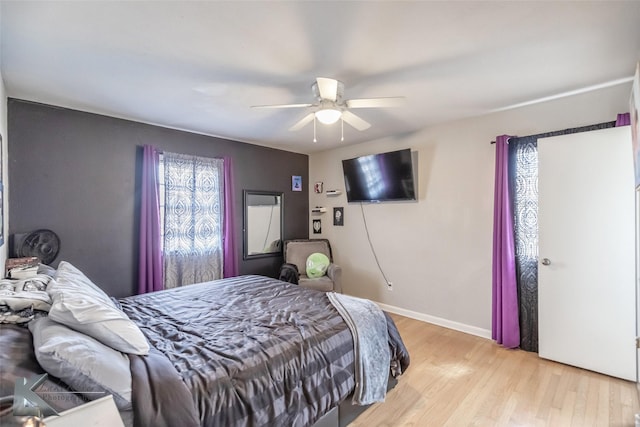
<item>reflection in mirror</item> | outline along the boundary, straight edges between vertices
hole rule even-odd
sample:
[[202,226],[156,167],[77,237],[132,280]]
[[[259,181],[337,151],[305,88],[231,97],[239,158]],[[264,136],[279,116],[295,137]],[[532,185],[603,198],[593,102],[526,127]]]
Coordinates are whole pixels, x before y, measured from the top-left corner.
[[244,190],[244,259],[279,255],[281,251],[283,220],[283,212],[282,207],[283,197],[283,193],[279,192],[256,191]]

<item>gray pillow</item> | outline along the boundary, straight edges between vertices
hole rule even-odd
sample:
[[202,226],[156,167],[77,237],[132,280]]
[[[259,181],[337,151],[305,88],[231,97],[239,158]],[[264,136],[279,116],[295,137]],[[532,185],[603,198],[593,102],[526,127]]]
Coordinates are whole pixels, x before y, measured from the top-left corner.
[[36,357],[41,367],[51,375],[60,379],[72,388],[91,400],[103,397],[107,394],[113,395],[114,400],[119,410],[126,410],[131,409],[131,377],[128,357],[88,336],[60,324],[46,317],[30,321],[29,328],[33,336],[33,341]]
[[94,284],[81,272],[69,263],[62,261],[59,266],[54,279],[52,279],[47,290],[51,296],[53,302],[49,314],[51,319],[92,337],[116,350],[126,353],[145,355],[149,353],[149,344],[137,325],[129,319],[127,315],[116,307],[111,299],[98,287]]
[[56,269],[48,265],[39,263],[41,264],[38,264],[38,269],[37,273],[47,275],[51,277],[55,277]]

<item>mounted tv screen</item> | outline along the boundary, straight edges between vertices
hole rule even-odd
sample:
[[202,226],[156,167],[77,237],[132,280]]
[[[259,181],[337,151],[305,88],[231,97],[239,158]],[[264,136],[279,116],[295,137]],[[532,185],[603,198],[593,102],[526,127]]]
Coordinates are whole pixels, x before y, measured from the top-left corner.
[[416,196],[411,149],[405,149],[397,151],[359,157],[342,161],[346,193],[348,202],[372,202],[416,200]]

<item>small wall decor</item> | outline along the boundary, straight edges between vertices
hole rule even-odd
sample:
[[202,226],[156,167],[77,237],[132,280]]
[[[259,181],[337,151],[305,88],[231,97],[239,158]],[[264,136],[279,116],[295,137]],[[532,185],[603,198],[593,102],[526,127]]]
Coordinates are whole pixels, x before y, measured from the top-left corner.
[[333,210],[333,225],[336,226],[343,226],[344,224],[344,212],[343,207],[334,207]]
[[314,219],[312,223],[313,225],[313,234],[321,234],[322,232],[321,220],[319,219]]
[[323,182],[316,182],[314,186],[314,192],[319,194],[323,192]]
[[302,191],[302,177],[300,176],[292,176],[292,191]]

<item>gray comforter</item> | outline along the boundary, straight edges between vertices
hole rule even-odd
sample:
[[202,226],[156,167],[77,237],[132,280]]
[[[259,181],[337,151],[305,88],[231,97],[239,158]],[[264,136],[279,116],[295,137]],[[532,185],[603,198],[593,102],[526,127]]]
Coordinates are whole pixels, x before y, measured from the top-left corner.
[[[232,426],[309,426],[351,394],[354,388],[354,344],[349,328],[324,294],[273,279],[259,276],[244,276],[121,299],[123,309],[141,328],[152,347],[151,356],[131,356],[133,383],[133,401],[137,425],[169,426],[173,425]],[[395,372],[402,372],[409,363],[408,355],[392,320],[387,317],[389,328],[387,339]]]

